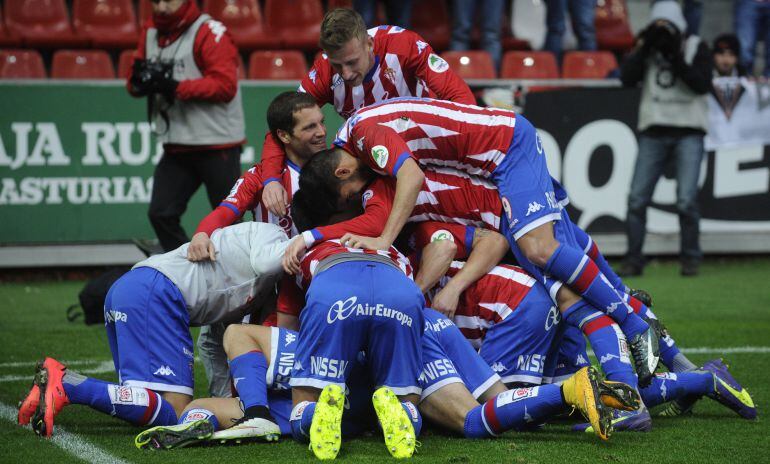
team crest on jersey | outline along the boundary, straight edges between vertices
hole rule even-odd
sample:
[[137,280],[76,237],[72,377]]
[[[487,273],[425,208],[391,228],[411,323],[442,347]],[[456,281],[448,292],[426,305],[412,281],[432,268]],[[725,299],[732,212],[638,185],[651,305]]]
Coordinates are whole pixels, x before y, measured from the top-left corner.
[[386,67],[383,72],[385,76],[389,81],[395,85],[396,83],[396,71],[390,67]]
[[448,63],[442,58],[434,53],[431,53],[428,58],[428,64],[430,69],[437,73],[442,73],[446,71],[449,67]]
[[433,233],[430,239],[430,243],[439,241],[448,240],[454,243],[454,238],[452,234],[446,230],[442,229]]
[[381,145],[376,145],[378,146],[373,147],[371,151],[371,155],[375,162],[380,168],[384,169],[387,164],[389,156],[389,152],[388,152],[387,148]]

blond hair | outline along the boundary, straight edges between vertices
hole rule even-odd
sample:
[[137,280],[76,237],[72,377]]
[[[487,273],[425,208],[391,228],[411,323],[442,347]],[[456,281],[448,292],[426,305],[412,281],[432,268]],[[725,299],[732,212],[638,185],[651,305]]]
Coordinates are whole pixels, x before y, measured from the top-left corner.
[[367,33],[365,24],[361,16],[353,10],[342,8],[337,8],[326,13],[322,22],[319,43],[320,47],[327,53],[334,53],[340,49],[353,38],[358,38],[361,40],[365,40]]

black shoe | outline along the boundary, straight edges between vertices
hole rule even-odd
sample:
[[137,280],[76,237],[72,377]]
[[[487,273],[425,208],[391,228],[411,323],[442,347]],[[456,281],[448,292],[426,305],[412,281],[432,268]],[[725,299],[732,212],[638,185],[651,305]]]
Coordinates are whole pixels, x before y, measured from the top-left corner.
[[618,273],[619,277],[628,277],[641,276],[643,273],[643,265],[638,264],[629,262],[625,262],[621,267]]
[[648,291],[641,289],[630,289],[629,295],[637,299],[649,308],[653,308],[653,300],[651,295]]
[[659,344],[657,335],[651,326],[646,331],[636,335],[629,342],[629,347],[634,360],[634,366],[639,379],[639,387],[647,387],[651,382],[659,360]]
[[699,273],[699,262],[687,261],[689,262],[683,262],[681,268],[681,275],[688,277],[697,276]]

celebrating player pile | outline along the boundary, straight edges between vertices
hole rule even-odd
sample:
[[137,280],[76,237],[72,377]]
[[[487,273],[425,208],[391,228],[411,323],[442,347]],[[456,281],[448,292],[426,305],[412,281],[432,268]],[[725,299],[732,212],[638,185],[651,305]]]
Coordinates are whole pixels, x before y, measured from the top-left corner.
[[[347,438],[379,428],[388,452],[397,459],[413,456],[423,421],[466,438],[492,438],[510,430],[537,429],[555,416],[577,409],[588,422],[574,426],[606,441],[614,430],[650,430],[649,407],[672,401],[668,414],[685,412],[706,395],[748,419],[756,417],[755,404],[720,359],[697,367],[688,360],[653,313],[649,296],[629,289],[608,265],[589,236],[571,221],[564,207],[568,194],[548,173],[542,143],[529,121],[511,111],[473,106],[469,90],[415,33],[387,26],[365,32],[360,17],[348,10],[333,10],[324,19],[321,44],[328,54],[318,59],[299,90],[278,95],[269,107],[265,160],[245,173],[222,204],[202,221],[191,243],[138,264],[112,287],[105,303],[108,337],[120,385],[78,375],[51,357],[41,362],[17,419],[45,437],[53,434],[55,418],[67,404],[82,404],[141,426],[153,426],[136,435],[135,445],[147,449],[170,449],[198,443],[274,441],[287,434],[306,444],[318,459],[335,459]],[[188,327],[219,322],[237,322],[252,312],[255,318],[267,310],[278,279],[277,316],[266,319],[275,327],[235,323],[224,332],[223,347],[236,398],[193,398],[193,349]],[[324,121],[318,105],[330,102],[347,120],[340,129],[334,147],[326,150]],[[586,337],[605,376],[588,363]],[[248,210],[254,210],[256,222],[230,225]],[[660,359],[669,372],[655,374]]]

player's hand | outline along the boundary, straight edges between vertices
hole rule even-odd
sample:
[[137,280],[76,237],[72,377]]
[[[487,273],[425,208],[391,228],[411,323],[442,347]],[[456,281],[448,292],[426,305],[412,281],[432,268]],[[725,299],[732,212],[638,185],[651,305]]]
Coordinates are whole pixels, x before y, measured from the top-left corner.
[[264,206],[272,213],[280,217],[284,217],[287,213],[288,197],[287,193],[283,186],[278,181],[273,181],[266,185],[263,190],[261,200]]
[[194,262],[207,260],[216,261],[216,251],[213,243],[205,232],[198,232],[193,237],[188,247],[187,258],[190,261]]
[[455,291],[450,287],[445,287],[435,295],[435,296],[432,300],[432,308],[441,313],[451,320],[453,319],[459,302],[460,293]]
[[346,233],[340,240],[340,243],[344,246],[352,248],[357,248],[373,250],[388,250],[392,244],[379,237],[366,237],[350,233]]
[[289,274],[295,275],[300,272],[300,261],[306,251],[306,246],[303,237],[300,235],[294,238],[286,249],[282,262],[284,270]]

